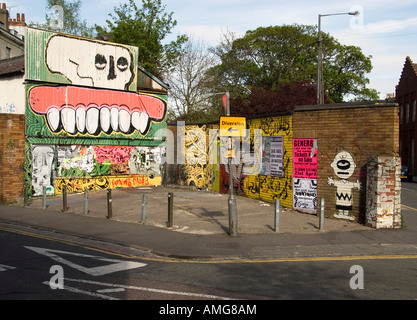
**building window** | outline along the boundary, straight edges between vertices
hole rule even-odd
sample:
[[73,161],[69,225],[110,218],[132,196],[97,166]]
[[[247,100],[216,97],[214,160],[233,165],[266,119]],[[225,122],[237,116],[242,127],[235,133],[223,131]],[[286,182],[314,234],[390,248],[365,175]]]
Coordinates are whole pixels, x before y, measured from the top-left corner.
[[11,48],[7,47],[6,48],[6,59],[9,59],[11,56]]
[[413,105],[412,122],[415,123],[416,121],[416,100],[413,100]]
[[405,123],[409,123],[409,113],[410,115],[409,108],[409,104],[407,101],[406,106],[406,111],[405,109],[406,115],[405,114],[406,118]]

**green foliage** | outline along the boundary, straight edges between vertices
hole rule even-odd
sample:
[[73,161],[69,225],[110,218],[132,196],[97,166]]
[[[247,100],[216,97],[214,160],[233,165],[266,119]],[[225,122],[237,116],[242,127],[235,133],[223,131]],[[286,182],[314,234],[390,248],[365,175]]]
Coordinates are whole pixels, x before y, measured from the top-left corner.
[[173,12],[169,13],[165,12],[166,6],[162,5],[161,0],[142,0],[142,7],[138,7],[134,0],[129,0],[128,3],[122,4],[114,8],[114,13],[109,15],[111,19],[106,21],[109,29],[96,25],[98,36],[110,41],[123,44],[135,46],[139,48],[139,63],[146,69],[153,74],[159,76],[169,67],[175,57],[181,52],[182,44],[186,41],[187,37],[183,35],[178,36],[176,40],[164,45],[163,41],[171,32],[172,28],[176,26],[177,21],[173,19]]
[[[210,72],[217,75],[218,86],[235,93],[234,96],[248,97],[253,87],[267,87],[274,89],[281,85],[294,81],[300,81],[315,84],[317,79],[318,49],[318,36],[317,27],[294,24],[281,26],[261,27],[255,30],[246,32],[245,36],[235,39],[226,50],[220,45],[216,51],[222,63],[213,68]],[[350,94],[362,99],[377,99],[377,91],[365,87],[370,81],[364,76],[372,70],[371,58],[364,55],[359,47],[347,46],[341,44],[328,34],[323,34],[323,44],[324,52],[323,59],[324,69],[325,91],[330,102],[342,102],[344,97]]]

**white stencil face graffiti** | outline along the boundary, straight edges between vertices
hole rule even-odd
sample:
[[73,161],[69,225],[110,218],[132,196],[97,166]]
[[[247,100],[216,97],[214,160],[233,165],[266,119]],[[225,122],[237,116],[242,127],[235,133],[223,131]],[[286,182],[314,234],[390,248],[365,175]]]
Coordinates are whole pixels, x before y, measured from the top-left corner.
[[32,151],[32,178],[33,196],[41,196],[43,193],[43,187],[46,187],[46,194],[54,194],[54,188],[52,184],[52,170],[54,159],[54,150],[52,147],[44,146],[35,146]]
[[134,79],[134,62],[133,53],[125,47],[120,45],[109,44],[58,35],[50,38],[46,51],[46,65],[51,72],[61,74],[67,78],[72,84],[100,88],[105,88],[119,90],[127,90]]
[[353,174],[356,168],[355,162],[351,154],[345,151],[343,151],[336,155],[331,165],[336,175],[340,180],[335,180],[331,177],[328,178],[328,184],[336,186],[336,209],[340,210],[333,217],[350,220],[354,220],[354,218],[350,216],[349,211],[353,211],[353,199],[352,190],[356,188],[360,191],[361,185],[358,179],[356,183],[347,181]]

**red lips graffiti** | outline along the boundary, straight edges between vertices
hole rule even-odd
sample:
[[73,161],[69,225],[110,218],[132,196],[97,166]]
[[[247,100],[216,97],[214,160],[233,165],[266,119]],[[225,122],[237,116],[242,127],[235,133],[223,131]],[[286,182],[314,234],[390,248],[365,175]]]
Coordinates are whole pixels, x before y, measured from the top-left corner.
[[53,87],[47,86],[39,86],[31,89],[28,96],[30,105],[33,111],[40,115],[44,115],[51,131],[55,133],[59,132],[63,130],[69,134],[74,135],[78,133],[83,134],[88,134],[96,136],[103,132],[107,134],[116,133],[131,134],[136,130],[145,135],[148,131],[151,125],[151,121],[160,122],[164,120],[166,113],[167,105],[165,101],[156,97],[137,93],[64,86]]

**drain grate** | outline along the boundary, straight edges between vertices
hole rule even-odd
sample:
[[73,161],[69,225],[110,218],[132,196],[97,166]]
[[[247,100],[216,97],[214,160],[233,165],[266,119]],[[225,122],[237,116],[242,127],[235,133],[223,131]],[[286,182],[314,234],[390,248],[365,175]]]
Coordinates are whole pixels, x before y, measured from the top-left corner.
[[238,243],[207,243],[207,247],[209,248],[226,249],[237,249],[238,247]]

